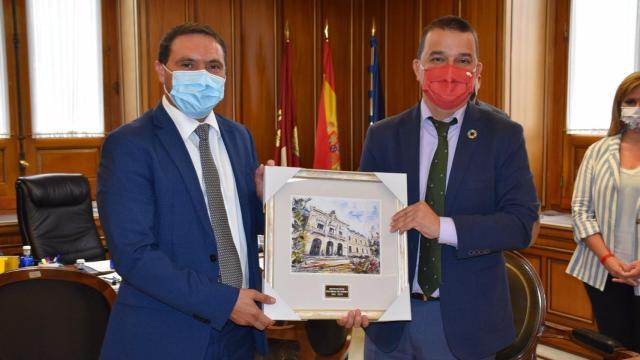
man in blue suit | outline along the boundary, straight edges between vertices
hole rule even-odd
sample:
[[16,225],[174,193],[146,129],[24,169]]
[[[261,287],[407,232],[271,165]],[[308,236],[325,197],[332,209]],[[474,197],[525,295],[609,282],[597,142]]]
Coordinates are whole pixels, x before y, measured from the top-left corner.
[[260,310],[259,303],[274,303],[272,298],[260,292],[261,280],[258,263],[257,235],[263,221],[260,202],[263,167],[258,165],[253,138],[245,127],[211,111],[224,95],[226,47],[221,37],[208,26],[190,23],[174,27],[162,39],[155,67],[166,94],[158,106],[110,134],[104,142],[98,178],[98,203],[101,221],[115,268],[124,277],[110,319],[101,355],[102,359],[254,359],[256,351],[266,353],[266,339],[262,330],[273,322]]
[[[371,323],[357,311],[338,321],[344,326],[366,326],[365,359],[492,359],[498,351],[512,343],[515,338],[503,250],[526,248],[531,242],[532,227],[537,219],[538,203],[528,161],[522,127],[501,113],[468,101],[483,67],[478,61],[478,42],[476,33],[469,23],[458,17],[448,16],[434,20],[423,32],[417,58],[413,63],[413,70],[423,91],[422,101],[416,106],[400,114],[374,124],[369,128],[362,154],[360,171],[407,173],[409,206],[393,216],[389,231],[408,232],[409,276],[411,291],[412,320],[408,322]],[[438,186],[442,188],[436,192],[429,188]],[[437,206],[439,194],[442,204]]]

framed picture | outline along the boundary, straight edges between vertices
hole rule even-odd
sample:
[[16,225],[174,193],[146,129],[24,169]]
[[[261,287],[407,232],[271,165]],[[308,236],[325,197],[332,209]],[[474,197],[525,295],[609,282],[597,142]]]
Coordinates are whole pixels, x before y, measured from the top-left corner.
[[407,264],[406,234],[392,233],[388,229],[393,215],[406,206],[406,174],[400,174],[311,170],[283,167],[266,167],[265,172],[265,190],[264,194],[266,217],[263,291],[276,298],[276,304],[264,306],[265,314],[275,320],[337,319],[358,308],[372,320],[383,321],[410,320],[410,307]]

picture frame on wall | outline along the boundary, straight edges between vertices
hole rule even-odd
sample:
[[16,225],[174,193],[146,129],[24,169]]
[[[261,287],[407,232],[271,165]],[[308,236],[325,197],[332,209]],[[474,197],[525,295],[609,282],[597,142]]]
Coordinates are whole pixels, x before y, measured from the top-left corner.
[[297,168],[267,166],[264,174],[265,224],[264,279],[263,291],[276,299],[276,304],[264,304],[265,314],[275,320],[338,319],[351,310],[359,309],[372,320],[383,321],[411,320],[408,278],[406,233],[390,233],[389,228],[391,218],[396,212],[407,206],[406,175],[402,174],[312,170]]

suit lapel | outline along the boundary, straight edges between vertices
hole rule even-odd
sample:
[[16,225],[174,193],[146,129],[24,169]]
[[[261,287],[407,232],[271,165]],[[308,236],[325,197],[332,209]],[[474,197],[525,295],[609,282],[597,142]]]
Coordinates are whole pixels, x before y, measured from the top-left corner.
[[[397,139],[399,139],[400,157],[398,160],[401,161],[402,167],[401,172],[407,173],[407,186],[408,206],[420,201],[419,179],[420,137],[421,124],[420,107],[419,105],[409,112],[405,118],[400,120],[399,133]],[[409,276],[409,282],[411,283],[415,274],[415,265],[417,261],[418,245],[418,232],[415,230],[410,230],[408,234]]]
[[159,104],[154,111],[154,124],[156,127],[156,135],[165,148],[167,152],[179,171],[192,200],[196,213],[207,229],[213,233],[200,184],[190,156],[182,139],[175,125],[162,105],[163,104]]
[[456,202],[458,191],[463,179],[466,175],[466,171],[469,167],[469,163],[473,157],[473,155],[477,150],[477,138],[471,140],[467,134],[470,130],[475,130],[478,136],[486,135],[481,122],[478,118],[475,105],[469,102],[468,104],[460,131],[453,161],[446,190],[445,207],[445,215],[449,215],[450,210]]
[[230,121],[217,114],[216,115],[218,125],[232,168],[238,194],[244,193],[244,188],[243,177],[239,176],[242,174],[242,170],[240,162],[242,157],[245,155],[243,150],[239,145],[241,142],[236,132],[231,125]]
[[420,137],[421,122],[420,113],[420,105],[414,107],[413,111],[409,112],[407,117],[400,122],[399,135],[401,152],[402,169],[407,173],[408,201],[409,205],[419,201],[419,172]]
[[245,143],[238,132],[234,127],[232,121],[228,120],[217,114],[216,115],[220,131],[231,165],[236,186],[236,188],[246,236],[248,241],[251,233],[250,208],[247,196],[249,189],[247,189],[244,168],[245,161],[251,158],[251,154],[247,154],[243,146]]

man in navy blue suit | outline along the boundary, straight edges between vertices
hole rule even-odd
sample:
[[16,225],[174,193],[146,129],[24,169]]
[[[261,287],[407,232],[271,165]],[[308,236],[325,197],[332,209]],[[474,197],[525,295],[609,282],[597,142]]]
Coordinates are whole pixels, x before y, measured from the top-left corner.
[[347,327],[366,326],[365,359],[493,359],[498,351],[512,343],[515,338],[503,251],[527,247],[531,240],[533,226],[537,219],[538,202],[528,161],[522,127],[503,114],[469,100],[483,66],[478,60],[478,42],[476,33],[469,23],[458,17],[448,16],[434,20],[423,32],[417,57],[413,62],[413,69],[423,93],[422,100],[414,107],[400,114],[374,124],[369,129],[363,150],[360,171],[407,173],[409,206],[393,216],[389,231],[408,232],[409,266],[412,318],[409,322],[371,323],[356,310],[337,322]]
[[257,234],[263,224],[260,197],[263,167],[259,166],[252,137],[245,127],[211,111],[224,95],[226,49],[223,39],[208,26],[190,23],[172,28],[162,39],[155,68],[165,93],[158,106],[110,134],[104,142],[98,178],[98,203],[101,221],[116,270],[124,279],[112,311],[101,355],[105,359],[254,359],[256,351],[266,353],[266,338],[262,330],[273,322],[261,311],[259,303],[273,303],[274,299],[260,292],[261,280],[258,263]]

